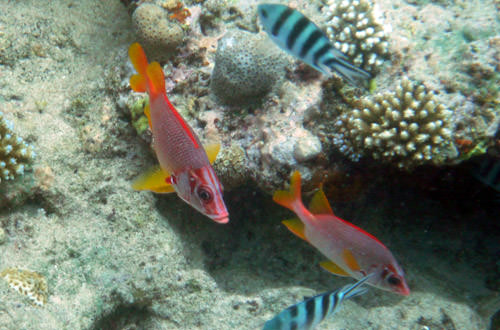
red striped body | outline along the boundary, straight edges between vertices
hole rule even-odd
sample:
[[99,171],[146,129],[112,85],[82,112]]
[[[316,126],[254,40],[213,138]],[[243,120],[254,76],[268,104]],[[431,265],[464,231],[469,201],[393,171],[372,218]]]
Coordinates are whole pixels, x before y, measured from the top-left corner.
[[[191,128],[184,120],[169,101],[166,94],[164,76],[160,65],[155,62],[148,64],[145,53],[139,44],[135,43],[129,48],[129,56],[138,74],[131,77],[130,82],[132,89],[137,92],[147,92],[149,96],[149,106],[145,110],[152,131],[154,148],[160,165],[160,169],[154,169],[134,182],[133,187],[138,190],[148,190],[162,193],[176,191],[179,197],[196,209],[218,223],[225,223],[229,222],[228,213],[222,195],[222,187],[211,165],[209,158],[199,139]],[[210,148],[216,153],[210,158],[215,159],[218,148]]]

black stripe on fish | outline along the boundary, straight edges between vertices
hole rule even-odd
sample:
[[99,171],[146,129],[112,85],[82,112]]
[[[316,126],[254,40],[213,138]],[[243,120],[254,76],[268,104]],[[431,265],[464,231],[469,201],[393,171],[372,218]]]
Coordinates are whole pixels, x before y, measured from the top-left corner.
[[296,41],[302,33],[310,23],[308,19],[304,16],[302,16],[294,25],[292,30],[288,36],[287,41],[287,47],[291,50],[293,47]]
[[324,297],[322,301],[322,313],[321,320],[323,320],[326,316],[328,312],[330,305],[330,297]]
[[291,8],[287,7],[281,14],[278,19],[273,26],[271,32],[273,36],[277,36],[279,33],[279,31],[287,19],[292,15],[294,11]]
[[318,64],[319,59],[331,49],[333,48],[328,44],[325,44],[325,45],[316,51],[313,56],[313,62],[315,65],[319,65]]
[[312,33],[311,33],[305,43],[304,43],[300,52],[300,57],[305,57],[306,55],[311,49],[316,42],[323,34],[321,31],[317,30],[316,30]]
[[296,321],[292,321],[294,322],[291,322],[290,327],[291,330],[298,330],[298,325]]
[[293,317],[291,318],[296,318],[298,314],[298,309],[297,305],[294,305],[290,310],[290,315]]
[[306,328],[309,328],[312,324],[314,320],[315,316],[315,311],[316,299],[311,299],[306,302]]

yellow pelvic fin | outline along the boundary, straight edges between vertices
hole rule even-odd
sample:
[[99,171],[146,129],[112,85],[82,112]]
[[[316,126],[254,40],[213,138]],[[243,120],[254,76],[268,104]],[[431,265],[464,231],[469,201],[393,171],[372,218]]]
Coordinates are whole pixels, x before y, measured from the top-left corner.
[[275,192],[273,196],[273,200],[277,203],[292,210],[293,212],[293,203],[297,200],[301,200],[301,177],[299,171],[294,171],[291,176],[290,184],[290,188],[288,191],[284,190],[279,190]]
[[152,129],[151,114],[150,107],[149,103],[147,103],[144,108],[144,113],[148,120],[148,122],[150,129]]
[[151,83],[151,91],[150,91],[152,95],[156,95],[165,91],[165,83],[164,74],[162,68],[158,62],[151,62],[147,67],[147,75]]
[[129,48],[129,57],[134,67],[139,74],[141,76],[145,77],[148,64],[147,58],[145,53],[140,44],[138,43],[133,43]]
[[319,190],[314,194],[312,199],[309,205],[309,209],[311,213],[316,214],[329,214],[333,215],[333,212],[329,203],[323,190],[322,185],[320,185]]
[[293,233],[300,238],[306,241],[308,241],[306,237],[305,236],[305,231],[304,233],[305,228],[303,223],[302,222],[299,218],[292,218],[294,219],[283,220],[282,223]]
[[360,269],[360,267],[358,263],[352,253],[349,249],[344,249],[343,252],[343,257],[344,261],[351,270],[355,271],[359,271]]
[[210,144],[204,147],[205,150],[210,163],[211,165],[215,161],[218,154],[220,150],[220,144],[216,143],[218,144]]
[[146,92],[146,82],[145,77],[139,74],[134,74],[136,75],[132,75],[129,81],[131,87],[133,91],[138,92]]
[[154,166],[143,174],[136,178],[132,184],[132,188],[136,190],[147,190],[158,193],[170,193],[175,191],[174,187],[170,184],[165,181],[170,175],[169,173],[163,170],[158,166]]
[[339,266],[331,261],[322,261],[324,262],[320,262],[320,266],[324,269],[336,275],[343,276],[351,276]]

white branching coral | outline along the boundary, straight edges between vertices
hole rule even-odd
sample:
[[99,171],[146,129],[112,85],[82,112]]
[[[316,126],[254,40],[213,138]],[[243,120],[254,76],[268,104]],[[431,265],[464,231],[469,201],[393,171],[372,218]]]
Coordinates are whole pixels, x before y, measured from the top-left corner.
[[371,1],[369,0],[328,0],[323,8],[323,12],[326,16],[326,32],[336,48],[347,55],[351,62],[369,72],[374,74],[378,73],[380,65],[389,58],[389,44],[383,27]]
[[23,174],[27,163],[34,157],[34,153],[29,145],[21,138],[16,136],[13,132],[13,123],[3,117],[3,113],[0,111],[0,182],[13,179],[18,175]]
[[47,302],[48,290],[47,282],[44,276],[36,272],[14,268],[9,268],[0,272],[0,277],[5,279],[11,288],[28,297],[32,303],[38,306],[43,306]]
[[444,105],[436,103],[433,91],[428,91],[423,84],[413,84],[408,78],[404,78],[399,86],[393,91],[366,97],[359,102],[359,106],[352,111],[342,114],[336,124],[339,132],[334,139],[334,143],[343,152],[355,160],[363,156],[370,156],[374,159],[396,164],[400,168],[409,170],[419,165],[428,164],[441,165],[457,156],[457,151],[452,141],[452,133],[448,124],[451,113]]

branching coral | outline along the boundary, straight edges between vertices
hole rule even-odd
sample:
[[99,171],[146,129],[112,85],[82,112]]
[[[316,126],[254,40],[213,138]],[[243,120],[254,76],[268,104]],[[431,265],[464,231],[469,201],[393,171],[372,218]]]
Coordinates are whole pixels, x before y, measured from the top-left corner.
[[397,164],[399,168],[411,169],[416,166],[428,163],[438,165],[444,164],[447,160],[457,157],[458,153],[452,142],[452,133],[448,124],[451,111],[446,109],[442,104],[437,104],[434,98],[434,93],[429,91],[421,84],[414,84],[405,77],[394,92],[388,92],[367,97],[361,100],[359,106],[351,112],[343,113],[336,124],[340,133],[334,139],[334,143],[343,152],[355,160],[362,156],[370,156],[375,159]]
[[373,5],[370,0],[345,0],[341,1],[329,0],[323,10],[327,18],[326,27],[327,35],[332,41],[334,46],[347,55],[350,60],[356,65],[371,73],[375,74],[379,71],[379,67],[385,60],[389,58],[389,44],[385,33],[378,17],[374,14]]
[[0,276],[6,280],[11,288],[28,297],[32,302],[34,304],[38,306],[43,306],[47,302],[48,290],[47,282],[44,276],[36,272],[14,268],[9,268],[0,272]]
[[3,117],[3,113],[0,111],[0,182],[14,179],[16,175],[20,175],[24,173],[25,167],[34,155],[34,153],[29,145],[21,138],[16,136],[13,132],[13,124]]

